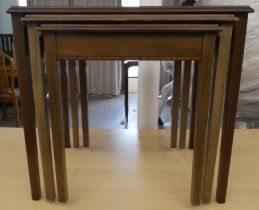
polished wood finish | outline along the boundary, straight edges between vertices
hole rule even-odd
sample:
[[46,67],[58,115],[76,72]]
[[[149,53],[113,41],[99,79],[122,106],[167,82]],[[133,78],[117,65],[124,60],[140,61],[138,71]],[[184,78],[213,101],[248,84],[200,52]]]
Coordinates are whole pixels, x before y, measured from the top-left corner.
[[23,117],[23,123],[25,142],[27,158],[28,168],[31,190],[31,196],[33,200],[40,200],[41,196],[40,178],[39,171],[38,152],[37,141],[34,116],[35,118],[35,113],[33,97],[32,81],[31,80],[30,66],[26,56],[27,52],[26,51],[28,42],[25,38],[24,26],[21,22],[22,14],[19,14],[12,16],[12,22],[14,37],[14,43],[16,51],[16,64],[18,69],[20,94]]
[[234,15],[211,15],[205,14],[198,15],[188,14],[184,15],[170,14],[171,15],[165,14],[164,15],[158,14],[154,15],[136,14],[109,14],[103,15],[105,14],[99,14],[71,15],[65,14],[67,15],[59,15],[55,14],[56,15],[28,15],[22,20],[32,22],[57,22],[57,20],[60,20],[73,23],[77,22],[80,23],[80,22],[87,23],[85,22],[92,23],[100,22],[113,23],[123,23],[127,22],[132,23],[136,22],[139,23],[143,23],[147,22],[156,23],[163,21],[163,23],[178,22],[182,23],[185,22],[207,22],[209,21],[214,22],[218,22],[222,21],[227,22],[239,21]]
[[196,100],[195,123],[194,138],[195,136],[194,142],[193,163],[192,177],[191,196],[191,201],[192,205],[200,205],[201,198],[202,182],[203,175],[204,159],[206,140],[206,135],[208,123],[208,115],[211,81],[213,61],[213,57],[215,49],[215,37],[211,36],[204,37],[203,50],[202,60],[200,62],[198,72],[199,70],[198,77],[198,82]]
[[86,64],[87,64],[85,60],[79,60],[79,71],[80,85],[81,103],[82,122],[83,138],[83,143],[84,147],[89,147],[89,127],[88,108],[88,100],[87,81],[87,73]]
[[[59,32],[59,35],[57,39],[57,45],[60,46],[57,50],[57,56],[59,60],[63,58],[68,59],[74,58],[79,59],[91,59],[89,60],[98,59],[104,60],[125,59],[150,60],[155,60],[162,57],[166,60],[175,59],[181,59],[179,60],[190,59],[199,60],[200,56],[202,40],[198,33],[196,36],[190,35],[185,35],[180,37],[171,33],[167,33],[162,37],[158,34],[154,34],[151,36],[143,33],[139,34],[134,33],[130,36],[127,37],[128,42],[125,42],[125,37],[120,33],[114,33],[112,39],[108,36],[102,36],[102,34],[88,33],[87,38],[87,42],[84,42],[85,38],[84,33],[72,32],[70,34]],[[164,47],[170,42],[175,43],[174,46],[178,51],[167,49]],[[191,45],[192,51],[182,48],[183,44],[188,49]],[[113,46],[117,46],[116,51],[109,51]],[[79,41],[75,43],[73,40],[75,39]],[[68,38],[72,35],[73,39]],[[162,47],[157,48],[158,44]],[[77,48],[81,48],[80,52]],[[141,42],[140,40],[146,40]],[[61,43],[67,43],[65,45]],[[133,43],[138,43],[137,45]]]
[[255,11],[249,6],[239,5],[241,6],[207,6],[191,7],[187,6],[175,7],[168,7],[154,6],[150,7],[146,6],[138,7],[139,8],[133,7],[129,8],[117,7],[23,7],[13,6],[6,12],[14,14],[225,14],[239,14],[246,13],[244,14],[250,13]]
[[[198,59],[202,61],[200,72],[199,84],[208,84],[206,90],[200,87],[198,90],[199,94],[197,109],[199,120],[203,120],[204,123],[200,127],[196,126],[199,131],[196,139],[200,138],[197,145],[197,151],[194,160],[196,160],[204,156],[204,150],[203,145],[205,145],[206,135],[201,131],[206,131],[207,120],[206,117],[206,111],[209,106],[209,100],[210,74],[211,70],[209,69],[214,55],[215,41],[217,34],[216,28],[213,24],[213,26],[203,26],[207,29],[211,27],[211,31],[197,29],[197,31],[193,31],[183,30],[183,32],[175,35],[172,33],[172,37],[178,40],[179,36],[185,41],[181,47],[185,50],[186,56],[187,59],[191,59],[193,55],[192,50],[198,47],[195,45],[189,45],[190,41],[193,37],[197,38],[201,38],[202,42],[200,47],[203,49],[197,55]],[[72,48],[70,44],[73,40],[75,47],[80,43],[84,43],[86,44],[90,43],[91,39],[89,39],[88,26],[82,25],[80,29],[80,33],[76,33],[79,29],[68,24],[69,25],[62,25],[63,28],[61,33],[59,26],[50,25],[49,29],[47,24],[39,28],[43,35],[45,44],[46,47],[51,45],[57,47],[52,51],[46,51],[46,56],[48,53],[48,59],[52,58],[52,67],[48,71],[48,75],[50,71],[54,71],[55,64],[54,60],[59,58],[63,60],[63,55],[68,56],[68,54],[72,57],[77,58],[85,52],[85,48],[79,48],[75,51],[73,46]],[[90,57],[94,59],[101,59],[103,54],[104,53],[98,50],[101,49],[99,40],[107,39],[108,43],[113,43],[117,38],[117,34],[114,32],[108,36],[97,29],[95,33],[97,37],[95,40],[95,45],[81,58],[84,59]],[[196,183],[192,185],[200,188],[193,188],[192,191],[196,196],[195,191],[201,190],[201,181],[199,184],[199,176],[202,176],[202,171],[203,163],[196,163],[195,161],[193,169],[196,173],[193,173],[193,179]],[[163,47],[169,58],[174,58],[179,50],[178,45],[171,46],[172,40],[167,40]],[[179,87],[178,91],[180,94],[181,74],[182,61],[176,61],[176,68],[175,72],[179,72]],[[153,33],[145,36],[144,40],[142,36],[138,36],[137,43],[148,42],[146,38],[153,37]],[[116,51],[120,51],[121,48],[114,44],[108,46],[111,52]],[[149,56],[153,58],[155,55],[158,59],[163,58],[163,54],[157,54],[157,51],[153,51],[153,55],[150,51]],[[161,33],[155,38],[162,41],[162,37],[167,36],[167,32]],[[49,77],[49,81],[54,85],[55,78]],[[66,37],[65,45],[59,39],[64,37]],[[127,48],[129,54],[136,48]],[[183,56],[179,53],[177,59],[181,60]],[[192,197],[193,205],[199,205],[194,200]],[[54,119],[61,116],[50,116]],[[56,103],[60,98],[55,97]],[[55,27],[57,27],[57,31],[54,31]],[[218,27],[218,31],[220,31],[221,27]],[[202,98],[207,96],[207,100]],[[110,54],[111,58],[115,55]],[[68,29],[66,32],[65,28],[66,26]],[[135,36],[132,33],[130,37]],[[177,102],[179,108],[179,99]],[[186,24],[186,28],[190,27]],[[171,32],[175,32],[173,28]],[[103,48],[107,47],[107,43]],[[56,162],[56,166],[60,163]],[[46,67],[49,68],[50,64]],[[177,116],[177,122],[178,120],[178,114]],[[58,130],[58,127],[54,128]],[[109,58],[107,54],[107,58]]]
[[62,100],[61,95],[61,91],[59,85],[58,73],[57,69],[56,48],[56,42],[55,37],[47,34],[44,38],[45,53],[46,53],[45,59],[46,65],[48,82],[49,96],[49,102],[51,121],[52,133],[54,154],[55,164],[56,177],[58,196],[58,200],[61,202],[66,202],[68,198],[67,180],[66,163],[65,154],[64,137],[63,124],[63,120],[62,109],[63,107],[61,103]]
[[178,124],[180,101],[181,82],[182,63],[181,61],[177,61],[175,62],[174,79],[172,105],[172,118],[171,123],[172,121],[171,132],[171,148],[175,148],[177,147],[178,137]]
[[73,144],[75,148],[79,148],[79,138],[78,113],[78,95],[77,84],[76,71],[75,64],[76,66],[75,60],[69,60],[69,73],[70,89],[71,107],[72,125],[73,140]]
[[218,174],[217,194],[216,198],[218,203],[224,203],[226,199],[226,195],[228,183],[229,172],[231,157],[232,148],[234,132],[236,115],[237,106],[239,93],[239,89],[241,76],[243,59],[244,53],[245,42],[248,14],[238,14],[239,22],[235,23],[235,28],[233,36],[232,47],[232,55],[230,61],[230,70],[228,75],[228,79],[225,97],[224,113],[222,130],[220,154]]
[[197,86],[198,72],[199,66],[199,62],[196,61],[194,65],[193,74],[193,78],[192,93],[192,97],[191,114],[191,121],[190,130],[189,145],[189,149],[194,149],[194,130],[195,124],[196,106],[196,100]]
[[[144,14],[148,15],[153,14],[163,14],[172,15],[179,14],[183,15],[190,14],[194,14],[198,15],[203,14],[209,15],[213,14],[220,15],[225,15],[229,14],[241,19],[247,18],[247,13],[254,11],[248,6],[226,7],[216,7],[199,7],[195,8],[191,7],[171,8],[152,7],[136,8],[88,8],[90,9],[82,8],[25,8],[13,7],[8,11],[12,13],[13,22],[15,19],[20,25],[15,26],[20,29],[15,32],[16,36],[22,33],[24,34],[24,24],[20,22],[20,18],[26,14],[72,14],[70,15],[79,14],[111,14]],[[230,84],[236,84],[234,85],[229,85],[226,87],[231,89],[227,91],[229,91],[226,95],[227,100],[232,100],[232,94],[231,92],[234,88],[234,92],[239,81],[232,81],[240,76],[234,76],[235,69],[230,67],[229,74],[230,74],[229,78]],[[246,24],[235,24],[235,29],[234,38],[232,44],[232,48],[240,42],[241,42],[240,46],[244,45],[244,39],[242,39],[242,36],[236,36],[238,35],[236,31],[245,31],[246,27]],[[223,134],[229,130],[224,130],[226,127],[230,128],[234,127],[233,118],[234,114],[229,114],[225,116],[224,121],[227,121],[229,125],[223,126]],[[229,135],[224,135],[231,138],[230,139],[226,138],[224,140],[224,144],[231,145],[222,151],[223,157],[225,152],[231,151],[232,140],[233,134]],[[222,197],[224,197],[224,192],[227,186],[227,182],[221,181],[218,186],[218,190],[222,201]],[[18,55],[25,58],[26,53],[25,52],[26,40],[22,34],[21,41],[25,43],[25,45],[19,45],[23,47],[21,51],[18,51]],[[224,164],[225,169],[220,171],[220,177],[228,176],[228,173],[225,173],[229,167],[228,163]],[[242,47],[239,52],[233,53],[232,57],[233,61],[241,58],[237,55],[243,53]],[[202,20],[190,21],[196,24],[200,23],[204,24],[204,23],[208,24],[209,22],[204,21],[200,22]],[[218,20],[218,22],[213,20],[213,23],[221,24],[230,20]],[[225,111],[231,107],[228,102],[226,106]],[[27,98],[25,98],[25,103],[30,103],[31,101]],[[26,133],[29,129],[33,129],[32,124],[31,127],[27,127]],[[201,58],[194,58],[193,56],[192,60],[197,60]],[[152,28],[145,31],[148,32],[152,31]],[[187,58],[182,58],[178,60],[185,60]],[[30,139],[26,139],[26,143],[30,141]],[[159,22],[149,22],[155,24]],[[177,57],[171,57],[171,59],[175,59]],[[151,56],[145,56],[153,59]],[[33,164],[29,163],[29,167]],[[27,126],[31,125],[28,122]],[[237,21],[233,19],[232,22]],[[162,20],[159,24],[162,24]],[[146,57],[140,57],[143,59]],[[79,56],[77,59],[82,57]],[[68,56],[67,58],[72,58]],[[235,63],[240,63],[240,61]],[[235,92],[234,95],[238,93]],[[230,160],[230,156],[226,155],[228,156]],[[243,23],[245,22],[241,21]]]
[[68,96],[67,98],[68,92],[67,79],[66,60],[60,60],[60,71],[61,77],[62,95],[63,115],[64,134],[65,142],[65,146],[66,148],[70,148],[71,147],[70,140],[70,136],[69,132],[70,128],[69,123],[69,118],[68,101]]
[[188,115],[189,94],[190,90],[191,72],[192,63],[191,61],[186,61],[184,66],[184,70],[183,75],[184,75],[182,92],[181,109],[181,124],[179,140],[179,148],[185,148],[186,144],[187,119]]
[[209,126],[207,136],[206,154],[205,155],[206,159],[205,160],[204,177],[202,195],[202,201],[205,203],[210,203],[211,199],[212,188],[216,161],[217,153],[218,141],[220,130],[221,124],[221,120],[223,105],[225,89],[227,80],[227,72],[229,65],[229,59],[231,43],[232,33],[232,25],[223,25],[222,27],[223,29],[221,33],[221,38],[219,41],[218,58],[215,77],[214,92],[212,96],[211,105],[211,113]]
[[[28,27],[29,45],[30,48],[31,72],[33,84],[34,101],[35,105],[37,122],[38,122],[38,134],[40,147],[43,172],[44,181],[45,187],[46,199],[50,201],[54,201],[55,197],[55,187],[53,167],[52,153],[50,136],[49,125],[47,104],[46,100],[44,84],[46,80],[45,77],[45,72],[41,71],[41,60],[40,51],[39,38],[37,28],[36,30],[37,25],[33,24]],[[39,68],[39,71],[35,70]]]
[[[146,24],[96,24],[70,24],[70,28],[67,28],[67,24],[63,24],[59,23],[61,24],[42,24],[40,28],[39,26],[39,31],[43,30],[46,31],[56,31],[54,32],[60,31],[60,32],[64,31],[91,32],[147,32],[152,32],[156,33],[165,32],[197,32],[197,30],[201,31],[202,32],[208,32],[217,31],[219,30],[218,26],[220,25],[216,24],[205,24],[207,25],[201,24]],[[28,21],[26,17],[22,20],[27,21]]]

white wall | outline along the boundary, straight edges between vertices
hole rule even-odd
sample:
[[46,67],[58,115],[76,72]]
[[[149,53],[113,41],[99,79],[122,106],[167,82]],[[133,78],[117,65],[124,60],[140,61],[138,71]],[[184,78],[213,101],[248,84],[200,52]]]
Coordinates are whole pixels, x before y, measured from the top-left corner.
[[11,19],[10,15],[6,13],[6,11],[10,6],[14,6],[18,5],[18,0],[0,0],[0,33],[5,34],[13,33],[12,32],[12,26]]
[[138,78],[128,78],[128,92],[131,93],[137,93],[138,91]]
[[140,0],[140,5],[143,6],[161,6],[162,4],[162,0]]

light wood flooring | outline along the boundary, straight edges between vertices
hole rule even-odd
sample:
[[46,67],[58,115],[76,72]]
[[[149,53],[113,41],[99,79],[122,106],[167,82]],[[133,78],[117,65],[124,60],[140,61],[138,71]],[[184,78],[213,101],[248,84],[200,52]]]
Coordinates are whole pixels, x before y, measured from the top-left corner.
[[0,210],[59,210],[63,209],[76,210],[183,210],[187,209],[226,210],[259,210],[259,130],[236,130],[227,201],[224,205],[215,203],[215,187],[214,185],[212,204],[193,208],[190,204],[190,198],[192,151],[188,150],[169,149],[169,130],[152,130],[148,131],[126,130],[90,130],[91,144],[90,149],[83,148],[77,149],[66,149],[68,171],[69,201],[65,205],[57,202],[51,203],[47,202],[44,197],[39,201],[32,201],[30,195],[29,182],[28,178],[23,133],[22,129],[10,128],[0,128]]

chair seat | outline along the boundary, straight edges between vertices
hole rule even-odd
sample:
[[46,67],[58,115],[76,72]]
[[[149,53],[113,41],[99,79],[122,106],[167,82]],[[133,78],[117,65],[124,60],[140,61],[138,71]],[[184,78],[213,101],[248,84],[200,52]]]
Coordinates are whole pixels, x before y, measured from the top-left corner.
[[[10,88],[8,91],[8,94],[4,93],[0,93],[0,98],[5,97],[12,98],[13,97],[12,92],[12,91]],[[19,88],[15,88],[14,91],[14,96],[19,97],[20,97],[20,92]]]

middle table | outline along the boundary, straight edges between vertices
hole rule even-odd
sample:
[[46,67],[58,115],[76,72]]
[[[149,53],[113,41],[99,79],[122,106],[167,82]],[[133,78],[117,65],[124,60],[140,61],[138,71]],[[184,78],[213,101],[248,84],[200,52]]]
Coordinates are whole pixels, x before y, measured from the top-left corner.
[[[56,163],[56,168],[59,196],[60,201],[64,201],[67,199],[66,184],[66,176],[64,152],[64,142],[62,138],[62,114],[56,110],[62,110],[61,99],[59,99],[59,92],[56,68],[56,59],[136,59],[153,60],[157,59],[164,60],[191,60],[200,61],[199,69],[196,114],[196,125],[195,129],[196,145],[194,155],[192,194],[192,203],[195,205],[199,204],[202,179],[203,173],[202,174],[207,125],[210,90],[210,84],[212,63],[215,47],[215,39],[218,33],[221,28],[217,25],[174,25],[170,24],[160,25],[100,25],[61,25],[44,25],[39,29],[45,33],[45,43],[46,63],[50,96],[50,104],[53,134],[54,147],[54,151]],[[219,70],[223,68],[225,75],[228,62],[228,55],[230,45],[232,25],[227,23],[224,29],[221,38],[219,52],[228,54],[224,57],[219,56],[218,61]],[[39,48],[32,44],[39,42],[35,24],[31,26],[29,28],[30,49],[35,50],[36,54],[32,52],[30,54],[36,55],[36,61],[40,59]],[[225,88],[221,87],[217,94],[223,94]],[[214,112],[220,112],[220,107],[214,106]],[[31,69],[40,69],[35,67],[39,67],[39,63]],[[41,97],[39,94],[34,97]],[[235,18],[231,17],[233,22]]]

